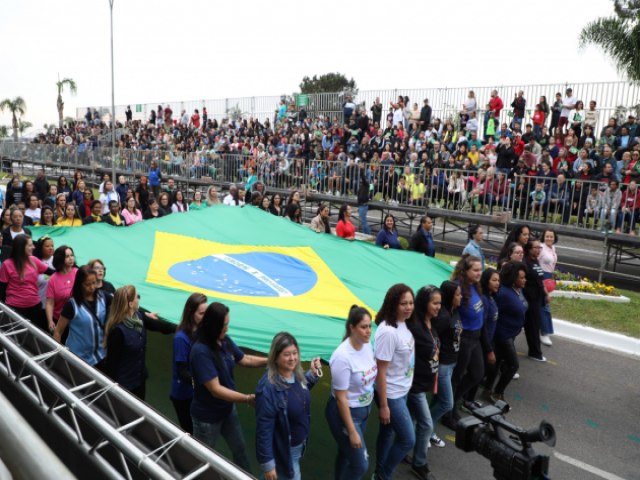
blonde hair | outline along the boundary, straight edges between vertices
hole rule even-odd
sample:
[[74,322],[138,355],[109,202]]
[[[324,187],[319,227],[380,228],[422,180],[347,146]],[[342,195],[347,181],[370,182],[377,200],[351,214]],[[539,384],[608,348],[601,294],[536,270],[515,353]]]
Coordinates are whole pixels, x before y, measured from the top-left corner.
[[[288,388],[289,384],[284,382],[278,371],[277,364],[277,360],[281,352],[287,347],[294,346],[298,351],[298,355],[300,355],[300,350],[296,340],[289,332],[280,332],[273,338],[267,361],[267,376],[270,383],[278,385],[284,388]],[[298,362],[294,370],[294,378],[306,389],[307,387],[307,381],[300,362],[300,357],[298,357]]]
[[132,316],[136,312],[132,312],[129,306],[129,303],[135,300],[137,294],[135,286],[131,285],[125,285],[124,287],[118,288],[114,294],[105,328],[104,340],[104,344],[106,348],[109,333],[118,325],[124,322],[125,318]]
[[[206,202],[207,200],[207,205],[210,206],[214,204],[220,204],[220,200],[215,186],[211,186],[207,189]],[[215,192],[215,196],[212,200],[211,195],[212,191]]]

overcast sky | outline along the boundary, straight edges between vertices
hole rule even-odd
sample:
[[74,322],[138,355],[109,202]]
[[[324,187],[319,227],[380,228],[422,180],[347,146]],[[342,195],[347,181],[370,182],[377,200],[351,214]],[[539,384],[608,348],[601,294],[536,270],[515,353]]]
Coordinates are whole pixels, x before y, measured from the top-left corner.
[[[361,90],[404,88],[501,85],[620,80],[612,63],[594,46],[579,52],[577,39],[581,27],[594,18],[613,14],[612,0],[540,0],[536,2],[513,0],[405,1],[401,2],[325,0],[319,2],[286,0],[217,2],[209,0],[114,0],[115,105],[246,96],[273,95],[296,92],[303,76],[337,71],[354,78]],[[27,103],[26,119],[40,129],[44,123],[57,122],[56,78],[72,77],[78,84],[78,96],[64,95],[66,116],[75,116],[76,107],[110,104],[109,0],[19,0],[2,9],[0,20],[0,43],[3,47],[0,80],[0,99],[22,96]],[[10,116],[0,115],[0,124],[10,125]]]

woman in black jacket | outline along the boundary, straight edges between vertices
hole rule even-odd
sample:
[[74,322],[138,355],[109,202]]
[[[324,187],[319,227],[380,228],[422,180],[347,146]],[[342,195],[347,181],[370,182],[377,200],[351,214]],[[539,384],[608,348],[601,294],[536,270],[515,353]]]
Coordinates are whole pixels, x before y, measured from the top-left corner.
[[[454,406],[453,388],[451,378],[457,361],[461,335],[463,329],[458,310],[462,300],[462,294],[460,286],[455,282],[447,280],[442,283],[440,287],[442,303],[438,316],[432,320],[432,325],[440,341],[440,354],[438,372],[438,390],[435,401],[430,408],[431,415],[434,425],[446,414],[452,410]],[[431,437],[431,444],[438,447],[444,447],[445,443],[434,432]]]
[[106,362],[106,372],[115,381],[141,399],[145,399],[145,386],[147,374],[145,358],[147,329],[167,334],[175,334],[176,326],[172,324],[158,320],[157,314],[151,313],[143,314],[138,310],[140,298],[133,285],[127,285],[116,290],[112,303],[105,329],[104,342],[107,351]]
[[420,220],[420,224],[418,228],[411,238],[409,248],[410,250],[422,253],[427,256],[435,257],[435,246],[432,234],[433,224],[433,220],[427,216],[423,216]]
[[539,239],[532,239],[524,247],[525,264],[527,269],[526,278],[526,284],[524,288],[524,296],[528,303],[528,307],[525,319],[525,333],[528,346],[528,357],[535,361],[546,362],[546,358],[542,354],[540,338],[540,321],[544,304],[548,301],[548,294],[545,289],[543,281],[544,277],[544,272],[538,261],[538,258],[541,251],[541,244]]
[[511,139],[509,137],[505,137],[500,143],[497,148],[497,156],[496,167],[498,171],[509,175],[511,171],[516,165],[518,157],[512,145]]

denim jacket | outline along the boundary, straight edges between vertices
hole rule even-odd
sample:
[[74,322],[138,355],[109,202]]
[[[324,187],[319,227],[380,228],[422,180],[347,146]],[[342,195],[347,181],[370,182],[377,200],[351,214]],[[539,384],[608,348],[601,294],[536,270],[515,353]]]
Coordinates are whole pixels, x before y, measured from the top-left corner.
[[[281,385],[270,383],[266,372],[259,382],[256,391],[256,455],[262,471],[265,473],[275,468],[288,477],[293,477],[294,473],[292,459],[290,453],[290,429],[288,415],[288,397],[286,389]],[[307,386],[310,390],[319,379],[311,371],[307,371],[305,375],[307,382]]]

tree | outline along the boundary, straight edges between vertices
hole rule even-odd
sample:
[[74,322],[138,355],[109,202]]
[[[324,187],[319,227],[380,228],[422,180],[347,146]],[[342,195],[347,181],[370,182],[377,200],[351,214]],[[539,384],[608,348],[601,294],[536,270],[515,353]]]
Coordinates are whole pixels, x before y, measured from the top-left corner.
[[313,78],[305,76],[299,86],[302,94],[316,93],[352,91],[357,91],[357,86],[352,77],[349,81],[346,76],[340,73],[329,73],[318,76],[314,74]]
[[26,111],[26,103],[22,97],[15,97],[13,100],[9,99],[5,99],[0,102],[0,111],[9,110],[12,114],[12,125],[14,141],[18,142],[18,129],[19,131],[18,115],[22,116]]
[[64,90],[64,86],[67,84],[72,95],[75,95],[77,91],[77,84],[73,79],[69,78],[65,78],[62,80],[58,80],[56,83],[58,92],[57,103],[57,107],[59,118],[59,128],[63,129],[63,119],[64,103],[62,99],[62,94]]
[[6,126],[0,125],[0,139],[4,138],[8,136],[8,130]]
[[579,45],[581,49],[590,43],[599,46],[606,54],[612,58],[619,72],[635,83],[640,83],[640,0],[614,0],[615,16],[599,18],[583,27],[579,37]]
[[31,122],[20,119],[18,122],[18,129],[21,137],[23,135],[25,131],[33,126]]

